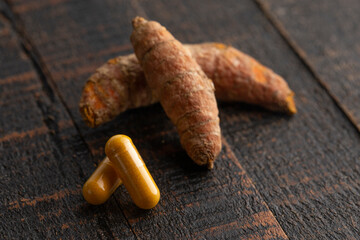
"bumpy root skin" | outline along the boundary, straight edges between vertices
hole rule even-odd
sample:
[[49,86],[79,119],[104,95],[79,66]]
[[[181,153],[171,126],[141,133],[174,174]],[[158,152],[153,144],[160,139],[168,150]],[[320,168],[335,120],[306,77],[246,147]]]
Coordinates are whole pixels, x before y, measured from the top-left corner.
[[280,76],[251,57],[230,46],[218,43],[205,43],[203,44],[190,45],[189,49],[194,57],[208,77],[213,80],[216,90],[215,94],[218,99],[224,101],[236,101],[259,105],[273,111],[283,112],[291,115],[296,113],[296,109],[294,99],[294,94],[290,89],[285,80]]
[[155,95],[160,101],[166,114],[176,126],[180,136],[181,144],[193,161],[199,165],[205,165],[209,168],[213,168],[213,163],[220,152],[221,148],[221,136],[219,122],[217,105],[214,93],[214,86],[212,82],[205,74],[200,67],[192,57],[190,52],[178,41],[162,26],[158,23],[153,21],[147,21],[142,18],[138,17],[133,20],[134,31],[131,36],[131,41],[133,45],[135,53],[144,71],[148,85],[153,90]]
[[[294,100],[294,94],[289,88],[284,79],[249,56],[234,48],[220,43],[202,43],[204,44],[185,45],[191,53],[208,77],[213,80],[216,89],[215,94],[217,99],[224,101],[235,101],[258,105],[273,111],[284,112],[291,115],[296,113],[296,108]],[[96,127],[113,119],[118,115],[127,109],[150,105],[158,101],[157,97],[151,91],[146,81],[143,71],[138,62],[134,54],[124,56],[120,56],[110,60],[98,69],[88,80],[83,89],[82,97],[80,103],[80,111],[86,123],[91,127]],[[104,89],[112,89],[108,92]]]
[[91,127],[96,127],[115,118],[118,115],[128,109],[147,106],[158,101],[153,95],[151,90],[146,83],[144,74],[134,54],[123,56],[112,59],[96,70],[96,71],[88,80],[83,89],[81,100],[79,105],[82,116],[87,125]]

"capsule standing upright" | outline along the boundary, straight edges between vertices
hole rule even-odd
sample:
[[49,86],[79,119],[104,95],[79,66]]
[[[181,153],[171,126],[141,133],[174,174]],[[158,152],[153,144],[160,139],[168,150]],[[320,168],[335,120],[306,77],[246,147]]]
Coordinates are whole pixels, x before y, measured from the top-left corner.
[[160,198],[160,192],[141,157],[131,139],[125,135],[115,135],[108,140],[105,147],[105,152],[112,163],[117,169],[117,172],[122,182],[126,188],[133,201],[139,208],[146,209],[150,209],[156,206]]

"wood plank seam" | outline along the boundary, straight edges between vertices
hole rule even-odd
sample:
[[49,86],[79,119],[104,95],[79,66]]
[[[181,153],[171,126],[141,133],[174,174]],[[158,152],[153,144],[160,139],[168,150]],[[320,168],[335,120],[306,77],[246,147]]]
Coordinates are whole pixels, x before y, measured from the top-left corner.
[[223,135],[222,139],[222,143],[228,150],[229,155],[228,156],[231,161],[238,167],[244,171],[246,176],[248,176],[249,180],[249,184],[253,185],[255,193],[260,196],[263,203],[266,207],[271,216],[268,216],[265,218],[270,219],[268,218],[273,218],[275,222],[274,221],[274,226],[275,226],[283,232],[280,232],[286,240],[288,237],[284,230],[276,218],[274,214],[270,209],[268,205],[265,201],[262,195],[256,188],[252,180],[249,175],[248,175],[233,151],[232,150],[230,145],[227,141]]
[[[6,11],[2,10],[2,14],[10,24],[14,31],[17,35],[20,41],[20,45],[22,49],[29,59],[33,66],[42,84],[42,90],[52,103],[55,101],[55,95],[60,99],[60,102],[65,109],[75,128],[77,133],[89,152],[93,162],[94,162],[94,157],[89,146],[86,142],[84,137],[81,133],[80,129],[75,120],[71,112],[59,90],[51,74],[47,68],[45,63],[42,58],[40,53],[36,48],[31,39],[27,34],[21,19],[14,11],[11,4],[8,0],[4,0],[6,6]],[[136,239],[138,239],[127,218],[125,218],[130,229],[134,235]],[[121,212],[125,216],[122,208],[120,208]],[[47,126],[49,124],[45,122]],[[112,233],[113,237],[115,235]],[[82,173],[82,170],[79,165]]]
[[[237,161],[239,165],[239,163],[236,158],[236,163]],[[130,226],[131,231],[133,231],[133,230]],[[52,76],[54,76],[54,73],[52,73]],[[116,204],[121,205],[119,203]],[[66,108],[66,105],[65,106]],[[136,235],[136,237],[137,237],[137,236]]]
[[2,13],[5,18],[10,24],[13,30],[17,35],[20,42],[19,43],[21,48],[29,59],[37,74],[42,84],[43,91],[44,91],[51,101],[54,101],[54,95],[51,84],[46,80],[47,75],[45,72],[43,67],[44,65],[38,57],[39,55],[28,37],[26,36],[25,32],[21,23],[17,18],[17,17],[11,10],[9,3],[5,0],[8,5],[8,11],[3,11]]
[[[250,184],[254,187],[255,191],[255,192],[261,199],[263,203],[266,207],[270,216],[267,216],[266,220],[268,221],[271,217],[274,221],[274,234],[278,233],[282,237],[285,239],[288,239],[288,237],[283,229],[275,217],[275,216],[268,206],[264,199],[257,189],[255,187],[250,177],[246,172],[235,155],[231,149],[230,145],[227,142],[223,135],[222,137],[222,142],[224,146],[228,149],[230,156],[228,156],[231,161],[240,169],[244,171],[244,174],[248,177],[249,181],[249,185]],[[146,18],[149,19],[143,7],[139,4],[137,0],[132,0],[131,2],[134,7],[138,11],[142,14],[140,15]],[[279,232],[277,231],[280,230]]]
[[114,194],[113,197],[115,198],[115,202],[116,204],[119,208],[120,210],[121,208],[121,212],[123,216],[126,220],[129,227],[129,228],[133,234],[135,238],[139,240],[140,238],[138,237],[130,223],[130,219],[127,218],[123,210],[123,209],[118,200],[116,194]]
[[28,57],[30,61],[35,69],[38,76],[41,81],[42,85],[43,91],[50,100],[54,103],[55,96],[59,97],[61,104],[65,107],[66,111],[69,115],[79,135],[83,141],[90,151],[89,147],[86,143],[70,111],[58,89],[55,83],[40,54],[30,38],[27,34],[22,23],[20,18],[12,11],[11,4],[6,0],[5,1],[11,13],[10,16],[7,11],[4,15],[9,22],[15,32],[20,40],[20,44],[23,50]]
[[[51,79],[50,74],[47,70],[45,66],[41,61],[39,55],[30,40],[27,36],[22,26],[21,22],[18,22],[17,18],[11,11],[10,5],[7,6],[7,11],[2,11],[2,15],[12,28],[14,32],[17,36],[20,42],[18,43],[31,63],[41,83],[42,91],[51,102],[50,105],[41,99],[41,94],[35,94],[36,103],[41,112],[43,116],[43,120],[49,132],[55,133],[50,135],[60,148],[62,146],[60,137],[56,133],[58,133],[60,127],[57,122],[52,119],[52,116],[56,116],[58,114],[54,109],[53,111],[51,106],[55,101],[55,94],[53,90],[55,87],[52,83],[47,81],[48,78]],[[64,105],[64,101],[58,93],[59,92],[55,91],[65,109],[69,115],[71,120],[73,123],[85,145],[90,153],[90,148],[86,143],[79,131],[75,122],[68,108]],[[76,161],[75,162],[80,171],[80,177],[84,178],[84,175],[83,171]],[[23,134],[19,133],[13,137],[26,136],[27,134]],[[34,134],[32,131],[29,131],[30,136]],[[36,134],[38,131],[35,131]]]
[[[223,135],[222,138],[222,142],[224,146],[228,149],[230,156],[228,156],[231,161],[240,169],[244,171],[244,174],[248,177],[249,181],[249,185],[250,184],[254,187],[256,195],[260,196],[261,200],[268,210],[270,214],[269,218],[273,218],[275,222],[274,224],[275,228],[280,230],[279,234],[286,239],[288,239],[288,237],[283,229],[277,220],[275,216],[268,206],[264,199],[257,189],[255,187],[250,177],[246,172],[233,152],[230,146],[227,142]],[[137,0],[132,0],[131,2],[134,7],[138,11],[140,12],[142,16],[148,19],[149,19],[143,7],[139,4]]]
[[290,36],[290,35],[282,24],[271,12],[269,8],[266,3],[264,3],[259,0],[254,0],[256,4],[263,13],[268,20],[274,27],[296,55],[300,60],[305,67],[316,80],[320,86],[330,97],[339,110],[343,113],[346,118],[355,128],[358,133],[360,133],[360,124],[358,124],[354,118],[351,113],[344,104],[342,104],[340,100],[336,95],[332,93],[329,87],[316,71],[306,56],[306,54],[296,42]]
[[[136,239],[140,239],[135,232],[135,231],[131,225],[130,220],[125,214],[125,213],[119,202],[119,201],[116,196],[117,195],[113,195],[113,196],[115,199],[116,204],[121,210],[122,215],[123,215],[126,220],[129,227],[129,228],[134,235]],[[131,0],[130,2],[131,4],[138,13],[142,16],[146,18],[149,18],[146,15],[145,11],[141,5],[139,4],[137,0]],[[128,45],[129,46],[132,48],[132,46]],[[126,49],[126,44],[125,47]]]

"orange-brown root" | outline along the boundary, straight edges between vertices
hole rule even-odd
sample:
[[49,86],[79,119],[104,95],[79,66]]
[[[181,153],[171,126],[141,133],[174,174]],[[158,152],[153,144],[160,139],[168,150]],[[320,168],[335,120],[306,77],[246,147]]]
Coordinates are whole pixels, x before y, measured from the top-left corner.
[[[243,102],[261,106],[270,110],[275,111],[283,112],[291,115],[297,113],[294,98],[294,94],[290,89],[284,79],[249,56],[234,48],[220,43],[201,43],[203,44],[185,45],[190,51],[192,55],[205,73],[213,82],[216,90],[215,93],[217,99],[224,101],[228,101]],[[80,111],[86,123],[91,127],[96,127],[111,120],[127,109],[150,105],[158,101],[157,97],[155,97],[147,84],[144,74],[134,54],[124,56],[120,56],[110,60],[98,69],[90,78],[84,87],[80,104]],[[112,95],[101,92],[102,85],[107,85],[116,92]]]
[[178,41],[163,27],[157,22],[149,21],[138,17],[133,20],[134,31],[131,36],[131,41],[133,45],[135,53],[144,71],[148,85],[154,92],[160,101],[166,114],[176,126],[180,136],[181,144],[193,161],[199,165],[205,165],[211,168],[221,149],[221,136],[219,122],[217,105],[214,93],[214,85],[207,77],[188,50]]

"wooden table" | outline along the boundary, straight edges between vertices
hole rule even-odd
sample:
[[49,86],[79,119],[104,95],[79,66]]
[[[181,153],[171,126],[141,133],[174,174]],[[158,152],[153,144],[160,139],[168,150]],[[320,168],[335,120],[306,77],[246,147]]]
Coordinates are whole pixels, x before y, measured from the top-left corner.
[[[0,0],[0,239],[42,239],[46,238],[79,239],[292,239],[359,239],[360,233],[360,29],[360,0],[268,0],[182,1],[60,0]],[[284,77],[295,92],[298,112],[293,118],[244,104],[219,103],[223,142],[223,150],[212,171],[195,166],[180,146],[177,133],[159,105],[128,111],[112,122],[96,129],[89,129],[81,119],[78,108],[82,87],[91,73],[107,59],[132,52],[129,38],[131,31],[130,20],[137,15],[160,21],[181,41],[191,43],[214,41],[230,44],[251,55]],[[125,133],[132,137],[161,191],[161,201],[155,209],[148,211],[139,210],[131,201],[124,188],[120,187],[105,205],[91,206],[85,202],[81,194],[81,187],[104,156],[104,144],[111,135]]]

